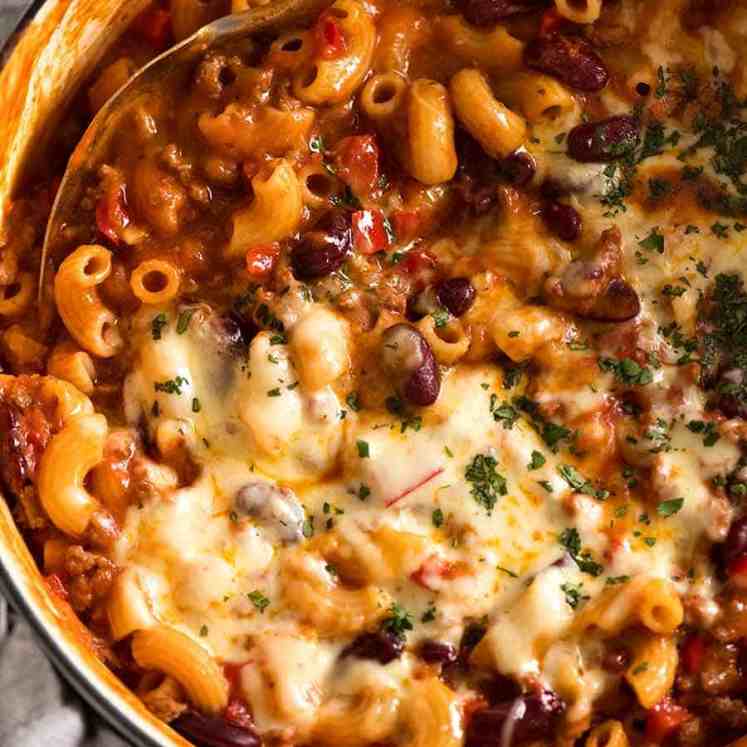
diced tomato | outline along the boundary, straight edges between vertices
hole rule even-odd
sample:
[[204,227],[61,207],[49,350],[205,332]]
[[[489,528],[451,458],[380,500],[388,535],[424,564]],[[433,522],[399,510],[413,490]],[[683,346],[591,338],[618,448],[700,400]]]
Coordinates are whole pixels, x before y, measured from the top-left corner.
[[96,207],[96,221],[99,232],[114,244],[118,246],[121,242],[119,231],[125,228],[130,222],[129,216],[125,208],[126,198],[124,187],[118,187],[111,190],[100,199]]
[[228,681],[230,690],[234,691],[238,685],[238,681],[240,676],[241,670],[247,662],[243,662],[241,663],[229,663],[223,664],[223,672],[226,679]]
[[694,674],[701,670],[706,648],[705,638],[699,634],[692,634],[687,637],[683,644],[681,654],[681,661],[686,671],[691,674]]
[[157,49],[164,49],[169,43],[171,39],[171,16],[168,10],[157,7],[152,7],[147,9],[134,20],[131,28],[139,35]]
[[265,279],[270,275],[277,261],[280,250],[279,245],[274,242],[270,244],[263,244],[255,246],[248,250],[246,256],[246,267],[247,271],[252,278],[260,280]]
[[645,732],[647,740],[656,744],[660,744],[671,735],[686,721],[691,718],[691,714],[683,707],[673,703],[669,698],[665,698],[648,712]]
[[379,148],[374,135],[358,135],[344,138],[338,143],[334,150],[334,163],[337,176],[348,185],[356,196],[363,197],[370,195],[377,186],[379,179]]
[[419,249],[411,249],[405,256],[400,265],[405,272],[411,275],[416,275],[427,270],[435,269],[436,263],[435,258],[429,254],[427,250]]
[[415,237],[417,233],[420,221],[419,214],[415,211],[396,211],[391,218],[395,234],[399,241],[407,241]]
[[224,712],[224,719],[233,725],[251,731],[254,727],[254,722],[250,710],[244,701],[236,697],[231,697]]
[[411,574],[411,578],[413,582],[429,590],[434,591],[439,588],[440,583],[443,579],[448,578],[453,568],[453,564],[438,555],[432,555],[424,561],[420,567]]
[[383,250],[389,245],[389,238],[385,224],[385,219],[382,212],[378,210],[363,210],[352,213],[352,227],[355,250],[364,255],[371,255]]
[[346,51],[347,47],[346,40],[341,27],[337,19],[330,12],[325,12],[320,17],[315,27],[314,32],[317,53],[320,58],[328,60],[340,58]]
[[50,591],[67,602],[68,596],[68,592],[61,578],[56,574],[52,574],[45,577],[45,581]]

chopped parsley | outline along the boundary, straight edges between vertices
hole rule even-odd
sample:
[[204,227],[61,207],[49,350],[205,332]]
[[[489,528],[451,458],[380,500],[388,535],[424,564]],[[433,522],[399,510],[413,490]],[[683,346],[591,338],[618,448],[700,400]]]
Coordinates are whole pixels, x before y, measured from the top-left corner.
[[393,603],[388,611],[388,616],[382,621],[381,625],[382,629],[400,638],[404,638],[407,631],[413,630],[411,615],[407,612],[397,603]]
[[162,330],[169,323],[165,313],[161,312],[154,316],[151,322],[151,334],[154,341],[162,340]]
[[713,421],[708,421],[692,420],[688,422],[687,427],[691,432],[702,435],[703,439],[703,445],[707,447],[711,447],[715,445],[720,438],[717,424]]
[[500,405],[496,406],[496,395],[492,395],[490,409],[496,422],[501,422],[504,429],[508,430],[512,429],[514,424],[519,419],[519,414],[515,408],[506,402],[504,402]]
[[576,528],[566,528],[559,537],[560,543],[576,563],[579,569],[583,572],[596,577],[601,574],[602,566],[591,559],[589,551],[582,552],[580,536]]
[[265,596],[260,590],[255,590],[247,594],[248,598],[259,612],[263,614],[265,610],[270,604],[270,599]]
[[684,498],[676,498],[674,499],[667,500],[660,502],[657,506],[657,514],[662,517],[667,518],[679,512],[682,508],[684,504]]
[[664,254],[664,236],[659,231],[657,226],[651,230],[649,235],[637,243],[644,249],[661,254]]
[[359,400],[359,396],[357,392],[352,392],[346,396],[346,402],[352,411],[357,412],[361,409],[360,401]]
[[281,392],[279,388],[277,387],[267,391],[267,396],[270,397],[277,397],[281,396]]
[[435,508],[432,513],[432,522],[435,527],[439,528],[443,525],[444,521],[444,516],[443,511],[439,508]]
[[580,474],[573,466],[566,464],[562,464],[557,467],[557,471],[574,491],[589,495],[601,500],[605,500],[609,495],[609,491],[602,489],[596,489],[591,482]]
[[434,326],[437,328],[441,328],[447,325],[450,317],[449,312],[443,308],[439,308],[432,312],[431,316],[434,322]]
[[196,309],[192,308],[191,309],[187,309],[181,312],[179,315],[176,328],[177,334],[181,335],[185,333],[189,326],[191,319],[195,313]]
[[563,583],[560,587],[564,594],[566,602],[571,608],[576,609],[581,602],[589,599],[589,595],[584,595],[582,591],[583,583],[574,584],[570,583]]
[[358,455],[361,458],[370,458],[370,451],[368,442],[361,440],[357,440],[356,443]]
[[155,391],[164,393],[181,395],[182,393],[181,387],[189,384],[189,381],[185,377],[177,376],[173,379],[169,379],[162,382],[155,382],[154,387]]
[[600,358],[598,362],[599,368],[603,371],[613,373],[617,380],[626,385],[636,385],[641,386],[649,384],[653,381],[653,375],[651,370],[638,364],[635,360],[626,357],[622,359],[604,358]]
[[518,578],[518,574],[506,568],[499,565],[495,568],[499,571],[507,575],[512,578]]
[[435,620],[437,611],[435,606],[433,602],[431,602],[426,610],[421,617],[421,623],[429,623]]
[[507,480],[496,470],[497,462],[494,457],[489,455],[477,454],[465,471],[465,479],[472,484],[471,493],[477,503],[484,507],[490,514],[499,498],[507,494]]
[[541,468],[546,462],[544,455],[540,452],[534,449],[532,452],[530,461],[527,466],[527,470],[535,470]]
[[606,585],[617,585],[625,583],[630,580],[630,575],[621,575],[613,577],[608,576],[606,579]]

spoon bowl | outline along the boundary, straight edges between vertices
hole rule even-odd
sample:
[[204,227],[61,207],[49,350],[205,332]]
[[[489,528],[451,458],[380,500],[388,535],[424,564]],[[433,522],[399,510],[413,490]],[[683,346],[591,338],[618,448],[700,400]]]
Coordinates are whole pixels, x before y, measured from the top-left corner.
[[86,186],[91,183],[106,156],[112,138],[125,123],[125,119],[136,106],[160,87],[171,77],[182,74],[209,50],[256,33],[270,33],[290,24],[308,22],[331,4],[331,0],[282,0],[269,6],[264,6],[241,13],[222,17],[201,28],[190,37],[171,47],[139,70],[107,101],[94,117],[69,159],[52,207],[46,230],[39,273],[38,287],[40,301],[44,293],[45,270],[51,259],[65,253],[78,239],[71,227],[74,223],[72,216],[78,210]]

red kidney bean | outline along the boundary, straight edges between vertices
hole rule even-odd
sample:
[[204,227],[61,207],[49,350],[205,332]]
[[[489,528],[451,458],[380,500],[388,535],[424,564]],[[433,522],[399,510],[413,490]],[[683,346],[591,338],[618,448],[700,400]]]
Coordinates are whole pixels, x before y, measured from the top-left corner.
[[439,302],[443,306],[455,317],[462,316],[471,307],[474,302],[476,294],[475,288],[467,278],[458,277],[446,280],[439,284],[436,290],[436,294]]
[[428,343],[418,330],[408,324],[400,323],[388,328],[384,333],[382,339],[382,357],[384,365],[395,378],[399,380],[399,388],[403,396],[412,404],[419,406],[427,406],[435,403],[440,391],[440,374],[432,351]]
[[386,629],[377,631],[365,633],[359,636],[348,646],[342,651],[342,656],[353,656],[357,658],[374,660],[384,665],[400,657],[403,653],[405,642],[404,637]]
[[634,117],[627,115],[619,115],[595,122],[591,122],[579,125],[573,128],[567,136],[567,152],[570,158],[580,162],[604,162],[618,158],[636,147],[639,141],[639,123]]
[[193,711],[189,711],[171,723],[172,728],[187,738],[198,747],[261,747],[262,742],[258,734],[254,731],[250,731],[231,724],[223,718],[209,717]]
[[350,251],[352,243],[352,235],[349,215],[341,211],[329,213],[325,220],[308,233],[293,247],[290,258],[294,276],[300,280],[310,280],[327,276],[341,267]]
[[628,666],[630,662],[630,654],[628,650],[621,646],[614,646],[605,654],[602,660],[602,667],[605,671],[617,674],[622,673]]
[[500,740],[507,734],[511,737],[507,744],[511,745],[530,740],[551,736],[558,716],[564,711],[566,705],[552,692],[547,690],[537,694],[528,694],[520,696],[514,700],[498,704],[477,712],[472,716],[465,739],[465,747],[494,747],[504,743]]
[[305,519],[305,512],[294,492],[288,488],[283,488],[264,481],[252,481],[240,488],[234,496],[233,507],[239,517],[252,516],[260,523],[275,531],[281,540],[286,543],[295,543],[303,540],[303,526]]
[[519,187],[527,185],[532,179],[536,172],[536,163],[533,157],[525,151],[517,151],[507,156],[501,163],[501,169],[507,181],[513,185]]
[[501,20],[515,14],[527,12],[548,4],[546,0],[461,0],[458,4],[461,12],[466,20],[473,25],[482,26],[494,25]]
[[560,238],[566,241],[573,241],[577,239],[581,232],[581,218],[578,212],[571,206],[552,200],[548,200],[544,205],[541,213],[543,220],[550,231]]
[[598,296],[585,314],[586,318],[604,322],[622,322],[636,317],[640,311],[640,299],[634,288],[623,278],[614,278],[609,283],[602,294]]
[[743,516],[732,522],[726,539],[724,545],[723,551],[724,557],[727,563],[744,554],[747,553],[747,516]]
[[595,92],[604,88],[609,79],[609,74],[603,61],[588,43],[579,37],[571,37],[556,34],[534,38],[524,49],[524,62],[530,68],[553,76],[570,87],[587,92]]
[[448,665],[454,663],[458,657],[458,653],[456,647],[450,643],[432,640],[426,640],[421,645],[419,649],[419,657],[428,663]]

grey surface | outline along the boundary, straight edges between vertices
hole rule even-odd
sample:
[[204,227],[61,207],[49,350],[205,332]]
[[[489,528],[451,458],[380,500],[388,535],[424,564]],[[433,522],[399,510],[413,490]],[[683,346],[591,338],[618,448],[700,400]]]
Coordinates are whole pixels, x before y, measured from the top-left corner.
[[[0,596],[0,701],[0,747],[125,747],[125,743],[101,723],[58,676],[32,637],[30,629],[8,606]],[[29,3],[25,0],[0,0],[0,47],[12,31]]]
[[0,46],[15,27],[17,21],[23,13],[24,8],[28,5],[27,0],[0,0]]

